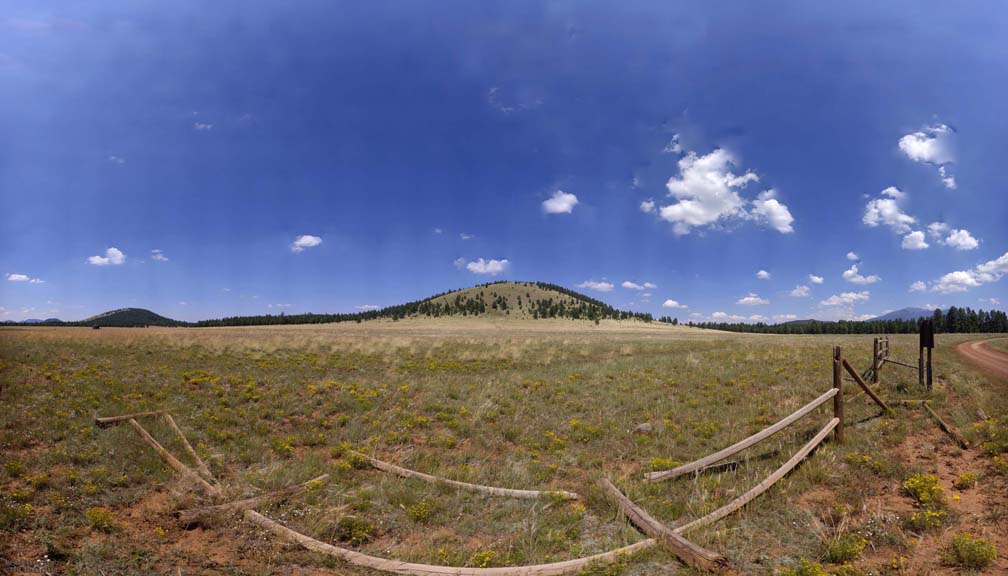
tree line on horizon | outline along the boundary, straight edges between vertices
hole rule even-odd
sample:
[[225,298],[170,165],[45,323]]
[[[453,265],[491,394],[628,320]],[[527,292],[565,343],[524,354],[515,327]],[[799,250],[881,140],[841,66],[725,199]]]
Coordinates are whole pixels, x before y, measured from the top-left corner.
[[[807,320],[775,324],[764,323],[690,322],[684,324],[693,327],[737,332],[781,334],[902,334],[919,333],[920,319],[873,320],[855,321],[846,320],[832,321]],[[1008,315],[1004,311],[992,310],[988,311],[952,306],[946,311],[937,308],[931,316],[935,333],[1008,333]],[[679,324],[678,319],[664,316],[657,321],[675,325]]]

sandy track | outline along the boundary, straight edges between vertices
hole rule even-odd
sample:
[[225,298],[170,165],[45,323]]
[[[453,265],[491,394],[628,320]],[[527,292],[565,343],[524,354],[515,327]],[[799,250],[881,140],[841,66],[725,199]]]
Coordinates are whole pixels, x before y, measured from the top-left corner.
[[986,345],[989,340],[969,341],[958,345],[956,349],[958,353],[974,364],[978,366],[995,377],[1008,381],[1008,354],[992,349]]

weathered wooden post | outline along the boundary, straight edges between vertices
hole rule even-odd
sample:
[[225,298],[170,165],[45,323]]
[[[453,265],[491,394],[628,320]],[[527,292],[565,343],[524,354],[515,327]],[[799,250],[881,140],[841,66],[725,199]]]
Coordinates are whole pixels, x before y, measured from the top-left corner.
[[873,376],[872,380],[873,384],[877,384],[879,381],[879,366],[880,344],[879,338],[875,336],[873,347],[873,361],[872,366]]
[[839,422],[834,430],[834,436],[836,441],[842,444],[844,440],[843,430],[844,426],[843,409],[843,389],[842,384],[843,380],[842,373],[843,369],[842,362],[842,351],[840,346],[834,347],[833,362],[833,386],[837,391],[833,398],[834,413],[834,417],[838,418]]
[[925,376],[924,355],[924,349],[927,348],[926,369],[926,385],[928,390],[932,390],[932,366],[931,362],[932,350],[934,343],[933,321],[930,319],[924,319],[920,325],[920,340],[919,345],[920,349],[919,368],[919,379],[922,385]]

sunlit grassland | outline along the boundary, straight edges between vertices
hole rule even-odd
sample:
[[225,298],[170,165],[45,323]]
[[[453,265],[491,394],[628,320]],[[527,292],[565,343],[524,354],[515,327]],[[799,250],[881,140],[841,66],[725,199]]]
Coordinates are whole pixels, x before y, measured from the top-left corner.
[[[831,402],[786,431],[738,456],[724,469],[656,484],[644,484],[641,473],[696,459],[762,429],[826,391],[832,384],[831,349],[839,344],[858,371],[870,364],[871,336],[769,336],[730,334],[654,325],[557,321],[486,322],[449,319],[327,326],[214,329],[0,329],[0,380],[3,384],[0,424],[3,552],[13,557],[60,553],[69,571],[145,574],[167,562],[200,567],[200,560],[177,552],[167,559],[164,545],[183,537],[167,511],[197,502],[129,426],[94,427],[92,417],[165,408],[169,410],[234,498],[330,473],[332,481],[310,494],[259,510],[315,538],[382,556],[438,564],[496,566],[556,561],[608,550],[640,539],[595,487],[604,474],[651,513],[667,523],[699,517],[742,493],[782,463],[831,417]],[[801,494],[819,486],[832,489],[852,508],[884,482],[899,481],[907,471],[859,462],[899,443],[910,430],[905,417],[885,418],[847,381],[847,442],[842,447],[829,442],[785,480],[739,514],[688,535],[691,539],[722,553],[753,574],[822,554],[822,538],[809,512],[796,505]],[[1005,401],[955,358],[954,345],[970,336],[941,336],[934,358],[939,384],[931,395],[938,408],[953,394],[957,405],[946,412],[957,425],[972,421],[975,407],[1002,410]],[[209,573],[267,574],[282,563],[333,566],[316,555],[265,542],[257,531],[231,518],[214,527],[234,543]],[[578,502],[534,502],[488,497],[398,478],[367,468],[348,454],[348,447],[413,469],[465,481],[512,488],[570,490],[586,496]],[[886,367],[882,396],[892,399],[924,397],[913,369]],[[678,567],[673,557],[658,550],[628,561],[615,572],[646,574]],[[139,523],[129,513],[156,491],[168,492],[172,505]],[[915,365],[917,335],[892,336],[892,356]],[[105,507],[116,513],[116,525],[106,532],[88,521],[87,509]],[[151,419],[144,425],[175,454],[184,454],[164,425]],[[652,434],[632,433],[644,421],[654,426]]]

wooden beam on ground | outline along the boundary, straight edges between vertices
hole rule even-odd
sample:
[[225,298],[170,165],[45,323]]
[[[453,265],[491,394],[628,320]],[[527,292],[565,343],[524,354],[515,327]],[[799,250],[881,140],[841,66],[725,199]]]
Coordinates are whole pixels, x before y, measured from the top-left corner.
[[672,469],[645,473],[644,478],[651,483],[674,478],[681,475],[700,470],[708,466],[754,445],[759,442],[768,438],[801,418],[837,394],[837,389],[831,389],[785,418],[771,426],[716,453]]
[[300,484],[290,486],[257,496],[217,505],[179,511],[176,514],[181,524],[187,527],[201,524],[210,518],[223,514],[237,512],[255,508],[262,504],[275,501],[307,491],[314,486],[324,482],[330,477],[327,473],[318,477]]
[[340,559],[352,565],[380,571],[411,576],[563,576],[581,573],[585,569],[617,563],[634,553],[639,552],[657,545],[657,540],[650,538],[625,547],[591,556],[546,564],[523,566],[485,568],[441,566],[406,562],[373,556],[328,544],[297,532],[253,510],[245,510],[244,515],[246,520],[267,530],[286,541],[298,544],[311,551]]
[[95,423],[98,425],[104,425],[126,421],[143,417],[158,416],[166,413],[165,410],[158,410],[154,411],[143,412],[106,417],[95,417]]
[[657,540],[681,561],[690,567],[720,574],[736,574],[727,558],[690,542],[651,516],[627,497],[607,478],[601,478],[600,485],[610,498],[616,502],[622,514],[626,516],[634,525],[648,536]]
[[929,405],[926,401],[920,403],[923,407],[936,422],[941,429],[945,432],[963,449],[969,449],[969,442],[944,421]]
[[839,418],[834,417],[805,445],[785,463],[764,480],[741,496],[707,515],[674,529],[674,532],[681,534],[688,531],[714,522],[736,511],[761,494],[782,478],[811,453],[840,422]]
[[164,448],[134,419],[128,419],[129,422],[145,442],[155,450],[171,467],[184,476],[191,478],[205,493],[212,497],[217,498],[221,497],[221,491],[216,487],[210,484],[190,468],[185,465]]
[[404,468],[355,451],[348,451],[352,454],[364,459],[372,466],[377,469],[404,477],[417,479],[431,483],[448,485],[471,491],[494,495],[525,499],[554,498],[573,500],[580,498],[577,493],[562,491],[544,491],[513,489],[488,486],[463,482],[440,477]]
[[845,357],[842,361],[844,367],[847,371],[854,379],[859,386],[885,411],[889,412],[890,409],[885,402],[881,400],[861,378],[851,366]]
[[183,433],[176,424],[170,413],[166,412],[164,414],[165,420],[181,440],[185,449],[195,461],[197,465],[197,471],[206,479],[211,482],[215,482],[215,479],[206,465],[193,448]]

